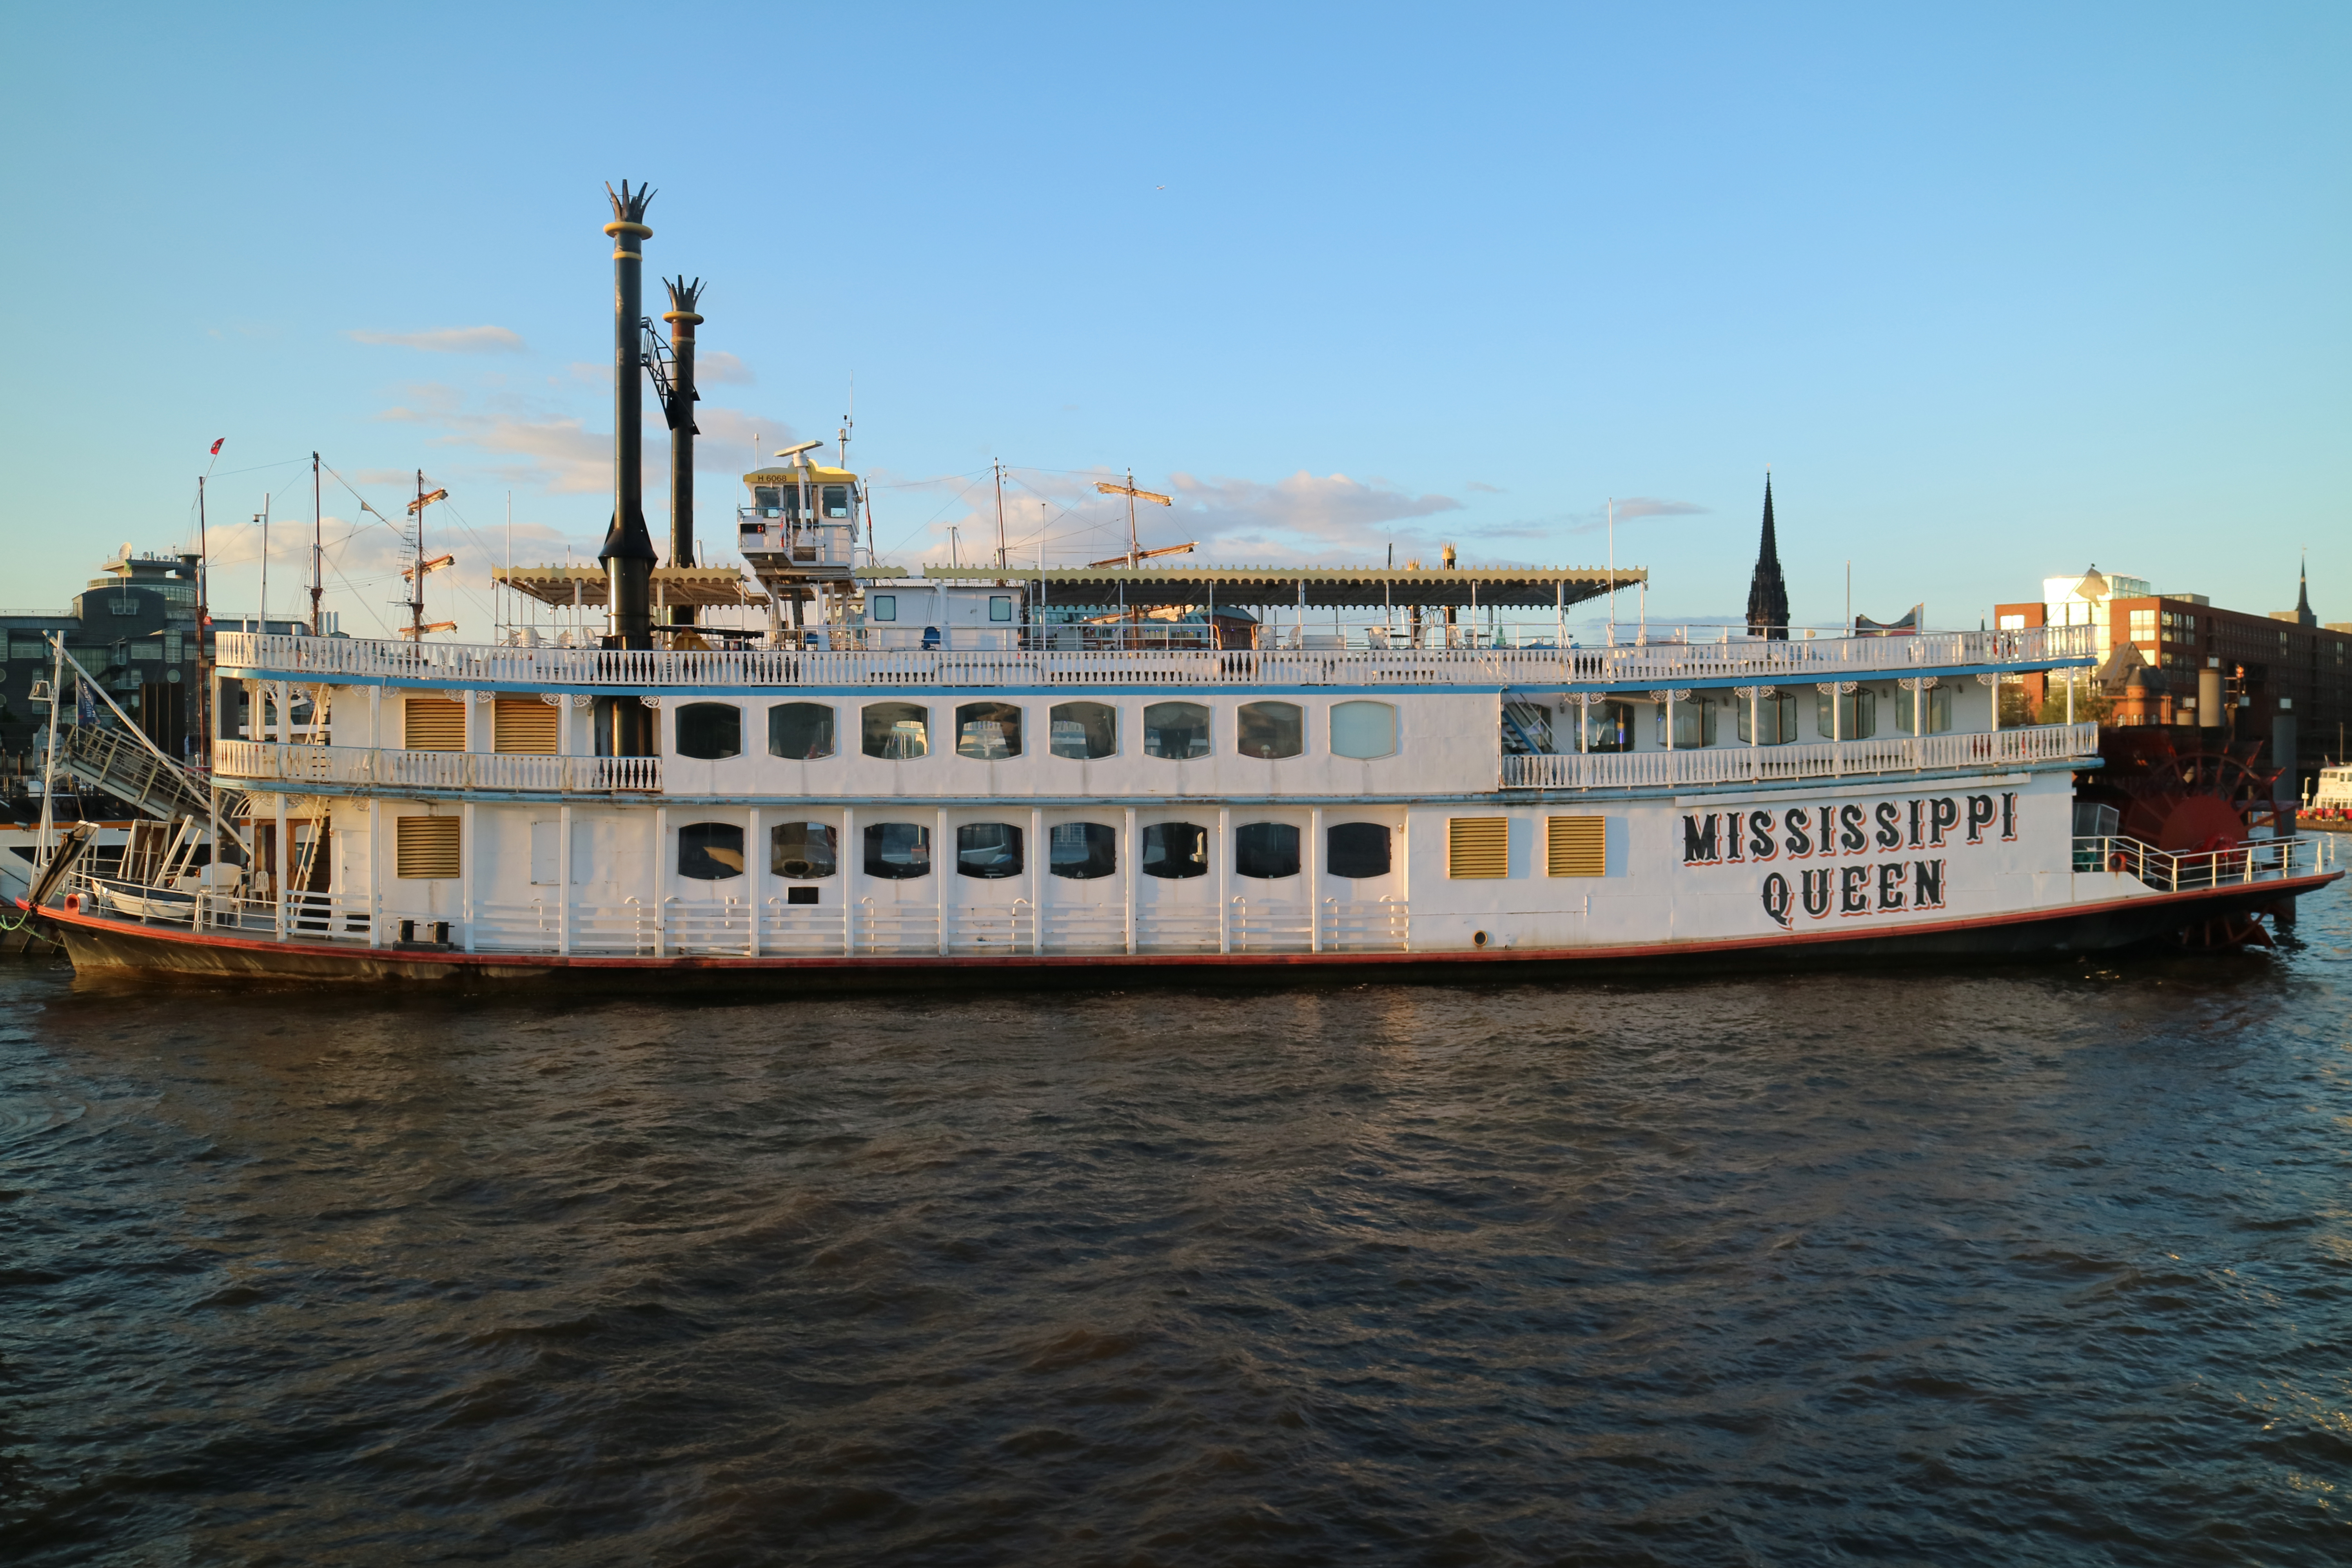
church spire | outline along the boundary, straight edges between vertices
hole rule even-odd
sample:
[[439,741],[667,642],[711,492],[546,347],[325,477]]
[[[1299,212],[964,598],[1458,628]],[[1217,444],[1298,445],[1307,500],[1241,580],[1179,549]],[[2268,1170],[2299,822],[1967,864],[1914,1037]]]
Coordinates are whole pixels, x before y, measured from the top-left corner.
[[2295,616],[2296,624],[2304,627],[2312,627],[2317,625],[2315,614],[2309,604],[2307,587],[2307,561],[2299,567],[2299,587]]
[[1785,640],[1789,634],[1789,608],[1787,593],[1778,556],[1769,471],[1767,472],[1759,552],[1752,576],[1748,608],[1748,636]]

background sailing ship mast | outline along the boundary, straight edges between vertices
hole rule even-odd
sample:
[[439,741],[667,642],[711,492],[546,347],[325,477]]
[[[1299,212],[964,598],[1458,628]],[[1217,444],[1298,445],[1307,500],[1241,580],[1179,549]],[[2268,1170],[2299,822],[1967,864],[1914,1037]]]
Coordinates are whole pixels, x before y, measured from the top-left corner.
[[426,574],[454,563],[454,554],[446,554],[428,561],[425,555],[425,510],[430,504],[447,499],[446,487],[425,493],[423,471],[416,470],[416,497],[406,509],[414,521],[415,563],[402,574],[411,581],[411,626],[404,633],[419,645],[424,635],[433,632],[456,630],[456,621],[427,623],[424,620],[424,584]]

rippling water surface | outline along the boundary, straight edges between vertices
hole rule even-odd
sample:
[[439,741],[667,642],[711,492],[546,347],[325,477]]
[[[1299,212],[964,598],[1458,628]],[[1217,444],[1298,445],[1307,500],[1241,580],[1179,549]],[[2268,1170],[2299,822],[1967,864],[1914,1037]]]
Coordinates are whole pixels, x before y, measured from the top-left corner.
[[13,1563],[2346,1563],[2352,1544],[2352,900],[2312,900],[2294,941],[2276,955],[1624,986],[1369,987],[1261,994],[540,1005],[328,993],[165,994],[78,987],[58,969],[0,967],[0,1557]]

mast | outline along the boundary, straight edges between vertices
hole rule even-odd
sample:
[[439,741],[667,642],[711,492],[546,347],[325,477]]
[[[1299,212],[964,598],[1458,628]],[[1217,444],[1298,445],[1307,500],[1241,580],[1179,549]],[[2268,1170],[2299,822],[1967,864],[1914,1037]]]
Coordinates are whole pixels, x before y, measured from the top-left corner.
[[424,632],[424,585],[426,574],[424,545],[425,513],[425,510],[424,478],[421,469],[415,472],[415,498],[410,508],[415,518],[414,574],[410,605],[412,613],[412,641],[421,647]]
[[1131,570],[1138,565],[1139,547],[1135,504],[1135,490],[1132,469],[1127,471],[1126,480],[1129,517],[1129,534],[1128,566]]
[[202,742],[204,764],[209,774],[212,745],[211,686],[213,662],[207,650],[208,615],[208,552],[205,504],[206,476],[198,476],[199,545],[195,589],[195,631],[198,667],[197,722]]
[[259,632],[268,636],[267,594],[268,579],[268,552],[270,496],[265,492],[264,511],[256,517],[261,531]]
[[997,564],[1001,573],[1006,568],[1006,544],[1003,491],[1002,488],[1003,466],[1000,459],[992,465],[994,472],[996,515],[998,540]]
[[319,454],[315,450],[312,455],[314,489],[314,533],[312,563],[310,631],[314,637],[321,635],[320,602],[323,589],[321,536],[322,521]]

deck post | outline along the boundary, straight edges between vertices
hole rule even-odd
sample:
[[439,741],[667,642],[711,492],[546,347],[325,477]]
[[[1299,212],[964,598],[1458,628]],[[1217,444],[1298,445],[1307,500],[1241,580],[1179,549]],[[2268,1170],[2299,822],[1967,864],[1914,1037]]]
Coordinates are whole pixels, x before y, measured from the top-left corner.
[[1318,953],[1324,950],[1319,889],[1319,877],[1323,826],[1323,809],[1319,806],[1311,807],[1307,851],[1303,858],[1302,871],[1307,895],[1307,902],[1310,921],[1310,952]]
[[765,862],[761,850],[761,810],[757,805],[747,807],[744,872],[747,881],[747,900],[749,906],[749,933],[747,955],[757,959],[761,951],[761,912],[762,906],[760,892],[766,874]]
[[1033,956],[1042,956],[1045,950],[1044,909],[1043,898],[1048,868],[1045,863],[1048,848],[1041,807],[1033,807],[1030,812],[1029,873],[1031,890],[1031,915],[1033,925],[1031,950]]
[[1232,900],[1232,857],[1228,851],[1232,835],[1230,808],[1221,807],[1218,814],[1217,833],[1216,882],[1219,952],[1222,956],[1232,952],[1231,908]]
[[460,805],[461,884],[460,888],[462,950],[469,953],[475,952],[475,864],[478,852],[476,804],[468,800]]
[[1140,870],[1138,856],[1137,811],[1131,806],[1124,810],[1122,859],[1127,871],[1124,880],[1124,952],[1132,957],[1137,952],[1138,881]]
[[383,922],[384,900],[381,887],[382,813],[380,800],[371,797],[367,806],[368,837],[367,886],[370,910],[369,944],[373,949],[383,946]]
[[290,868],[289,836],[288,795],[280,791],[274,796],[275,804],[274,868],[273,872],[276,910],[275,924],[277,940],[282,942],[287,939],[287,883]]
[[572,806],[567,803],[559,805],[558,816],[559,857],[559,900],[558,951],[560,955],[569,956],[572,947],[572,905],[570,869],[572,862]]
[[936,920],[936,951],[942,957],[949,953],[949,877],[953,874],[954,858],[947,808],[941,807],[935,812],[936,825],[931,859],[931,872],[935,879]]
[[652,856],[652,901],[654,919],[655,957],[667,957],[667,905],[669,885],[670,849],[667,804],[656,805],[654,814]]

